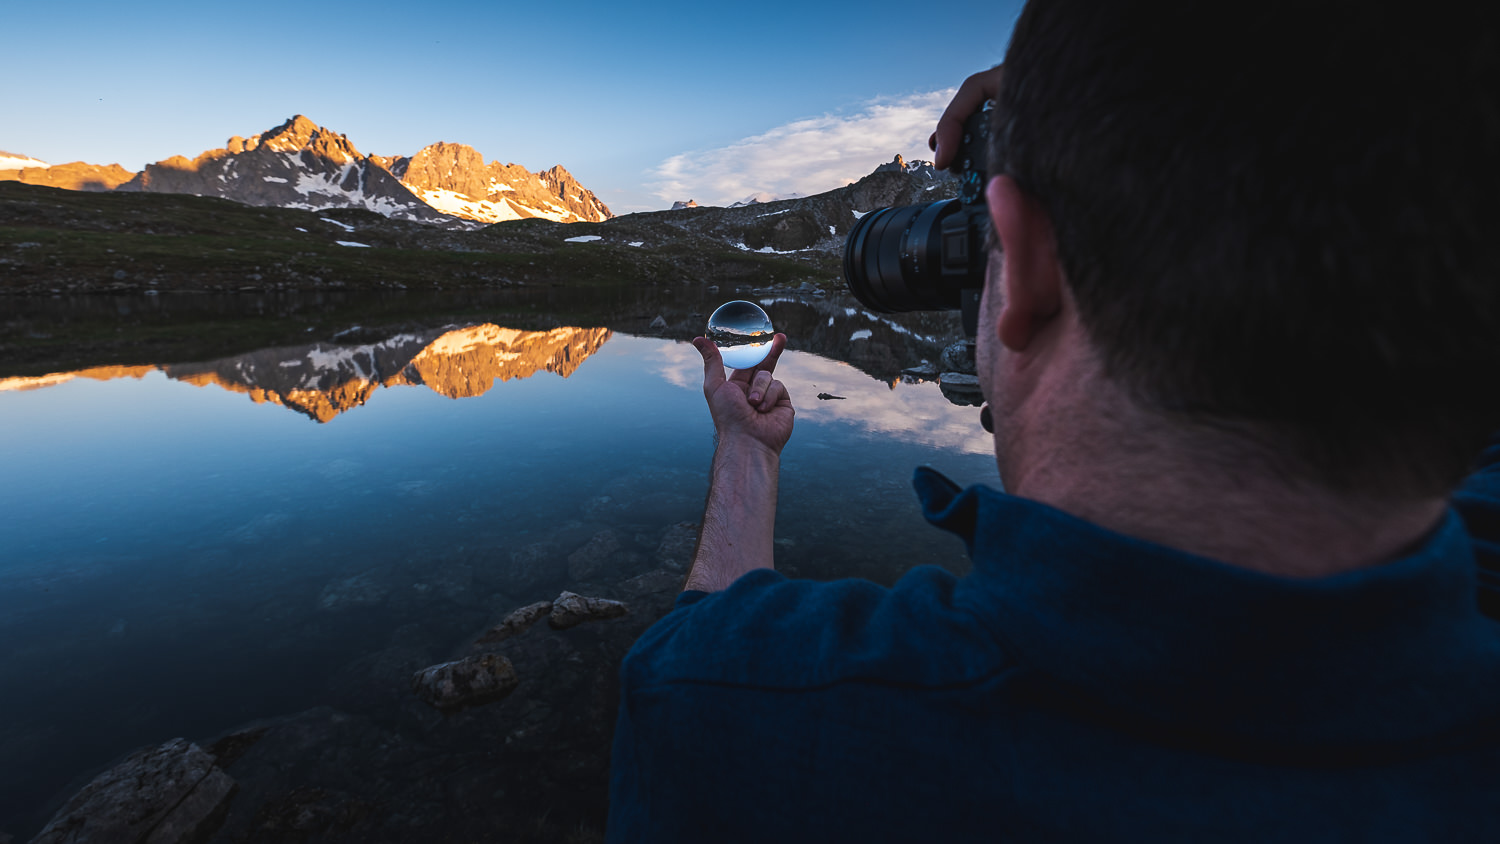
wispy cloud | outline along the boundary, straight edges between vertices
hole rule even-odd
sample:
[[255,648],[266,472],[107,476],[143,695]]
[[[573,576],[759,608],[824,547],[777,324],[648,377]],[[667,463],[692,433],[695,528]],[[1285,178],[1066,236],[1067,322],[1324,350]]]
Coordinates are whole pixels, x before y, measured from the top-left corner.
[[702,204],[728,204],[756,193],[811,195],[849,184],[901,153],[906,159],[931,158],[926,141],[955,90],[949,89],[867,102],[850,111],[795,121],[721,148],[681,153],[665,160],[652,174],[654,195],[666,201],[695,199]]

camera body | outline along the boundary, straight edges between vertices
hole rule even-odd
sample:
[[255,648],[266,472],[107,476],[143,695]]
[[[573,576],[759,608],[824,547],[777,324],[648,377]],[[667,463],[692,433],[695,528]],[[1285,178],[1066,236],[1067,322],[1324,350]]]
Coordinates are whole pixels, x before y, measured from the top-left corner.
[[961,143],[950,171],[960,179],[959,198],[920,205],[885,208],[865,214],[847,235],[844,258],[844,276],[848,288],[858,301],[875,312],[892,313],[920,310],[962,310],[965,333],[972,337],[977,334],[978,305],[984,282],[990,220],[984,194],[988,173],[990,103],[966,119]]

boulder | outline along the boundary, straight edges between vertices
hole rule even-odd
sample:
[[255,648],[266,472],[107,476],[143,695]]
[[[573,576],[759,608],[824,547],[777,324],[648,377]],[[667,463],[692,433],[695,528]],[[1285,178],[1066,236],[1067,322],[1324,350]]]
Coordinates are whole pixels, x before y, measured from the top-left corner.
[[554,629],[567,629],[588,621],[606,620],[626,615],[629,611],[628,606],[622,602],[596,597],[586,597],[570,592],[564,591],[554,600],[548,623]]
[[482,654],[463,659],[431,666],[415,673],[411,679],[411,688],[423,700],[446,714],[499,700],[510,694],[520,682],[518,676],[509,659],[497,654]]
[[62,844],[66,842],[98,842],[110,844],[194,844],[207,840],[222,823],[237,784],[215,764],[215,758],[184,738],[177,738],[155,747],[141,749],[96,778],[71,798],[32,842],[36,844]]
[[553,601],[541,601],[519,608],[511,613],[499,624],[487,631],[475,641],[475,645],[497,643],[522,633],[538,620],[552,612]]

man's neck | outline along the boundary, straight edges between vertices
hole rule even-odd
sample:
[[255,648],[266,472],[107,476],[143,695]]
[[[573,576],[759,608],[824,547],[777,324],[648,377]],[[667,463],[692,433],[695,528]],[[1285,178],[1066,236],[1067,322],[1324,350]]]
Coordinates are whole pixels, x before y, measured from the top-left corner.
[[1253,570],[1286,577],[1314,578],[1381,564],[1404,554],[1438,523],[1447,504],[1443,499],[1397,500],[1352,497],[1287,477],[1264,447],[1234,433],[1179,421],[1142,409],[1092,366],[1084,372],[1048,372],[1054,382],[1032,392],[1020,409],[999,424],[1004,482],[1011,493],[1037,500],[1111,530]]

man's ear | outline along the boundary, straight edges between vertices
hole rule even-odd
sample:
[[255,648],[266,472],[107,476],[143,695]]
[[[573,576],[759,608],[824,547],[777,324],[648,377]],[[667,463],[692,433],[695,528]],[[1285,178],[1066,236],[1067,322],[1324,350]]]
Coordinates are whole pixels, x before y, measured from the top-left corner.
[[1053,226],[1049,216],[1034,200],[1025,194],[1010,176],[1000,175],[990,179],[986,189],[986,198],[994,229],[1002,249],[1002,308],[997,321],[998,340],[1011,351],[1022,351],[1060,310],[1063,300],[1063,275],[1057,255]]

